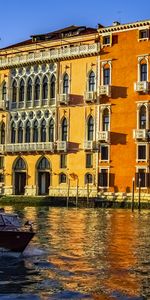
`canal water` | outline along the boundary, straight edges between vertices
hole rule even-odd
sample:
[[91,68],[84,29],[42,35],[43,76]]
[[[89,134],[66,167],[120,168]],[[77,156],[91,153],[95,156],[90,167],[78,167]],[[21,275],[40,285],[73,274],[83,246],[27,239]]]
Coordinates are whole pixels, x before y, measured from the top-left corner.
[[5,207],[6,211],[17,212],[23,220],[29,219],[33,221],[36,234],[34,238],[22,256],[18,258],[1,254],[0,259],[0,300],[12,299],[24,299],[33,300],[40,299],[44,300],[51,299],[74,299],[76,300],[81,299],[110,300],[114,299],[125,300],[131,300],[150,299],[150,211],[144,210],[140,212],[136,211],[132,213],[130,210],[112,209],[88,209],[40,207],[28,207],[22,208],[9,206]]

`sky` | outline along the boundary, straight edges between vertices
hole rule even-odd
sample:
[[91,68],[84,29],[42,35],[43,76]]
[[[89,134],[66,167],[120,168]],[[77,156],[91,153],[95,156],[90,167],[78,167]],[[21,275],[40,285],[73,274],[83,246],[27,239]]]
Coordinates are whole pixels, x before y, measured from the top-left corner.
[[72,25],[85,25],[85,26],[97,28],[98,23],[107,26],[112,25],[113,21],[120,21],[122,24],[127,23],[150,19],[150,0],[102,0],[74,0],[76,1],[67,0],[0,0],[0,48],[20,42],[29,39],[31,35],[50,32],[59,29]]

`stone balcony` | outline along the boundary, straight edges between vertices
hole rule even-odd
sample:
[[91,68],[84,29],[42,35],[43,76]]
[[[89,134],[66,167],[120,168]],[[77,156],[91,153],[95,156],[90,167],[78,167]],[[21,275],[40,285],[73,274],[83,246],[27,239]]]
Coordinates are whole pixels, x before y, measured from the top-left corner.
[[3,69],[11,67],[16,67],[20,65],[25,65],[31,63],[51,61],[56,61],[62,59],[78,57],[83,56],[87,56],[98,53],[100,49],[100,44],[98,43],[94,43],[92,44],[88,44],[77,46],[70,46],[42,51],[36,51],[32,53],[30,53],[19,55],[14,55],[6,57],[4,56],[0,58],[0,69]]
[[137,81],[139,82],[135,82],[134,85],[134,89],[137,93],[138,92],[148,93],[148,92],[150,89],[150,87],[149,82],[145,81]]
[[98,141],[103,142],[107,142],[107,144],[110,140],[110,132],[108,131],[100,131],[97,133],[97,137]]
[[149,133],[148,129],[134,129],[133,132],[133,138],[136,140],[140,140],[145,141],[149,136],[148,135],[148,131]]
[[[54,150],[54,143],[52,142],[39,142],[35,143],[22,143],[10,144],[6,144],[5,147],[5,151],[8,152],[27,152],[44,151],[48,151],[53,152]],[[4,146],[5,145],[0,145],[0,146]]]
[[85,102],[94,102],[95,101],[97,97],[97,93],[94,91],[87,91],[89,92],[85,92],[84,96]]
[[67,141],[57,141],[56,143],[57,147],[57,151],[62,151],[66,152],[67,151],[67,147],[68,145]]
[[85,142],[84,140],[84,145],[83,146],[84,150],[89,150],[90,151],[94,150],[96,146],[96,142],[92,140],[86,140]]
[[111,95],[111,86],[109,85],[102,85],[100,86],[99,87],[99,95],[103,96],[104,95],[110,97]]

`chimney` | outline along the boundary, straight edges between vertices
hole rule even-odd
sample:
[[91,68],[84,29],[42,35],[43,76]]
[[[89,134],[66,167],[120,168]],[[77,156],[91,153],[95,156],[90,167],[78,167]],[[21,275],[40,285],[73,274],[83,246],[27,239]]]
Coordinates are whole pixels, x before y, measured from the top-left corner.
[[113,23],[113,27],[114,26],[120,25],[120,22],[116,21],[114,21]]

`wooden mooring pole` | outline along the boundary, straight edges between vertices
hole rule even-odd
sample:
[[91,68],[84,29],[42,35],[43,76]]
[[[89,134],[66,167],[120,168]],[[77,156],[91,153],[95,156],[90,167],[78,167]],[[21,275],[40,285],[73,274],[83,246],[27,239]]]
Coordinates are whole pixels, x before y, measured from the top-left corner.
[[139,187],[138,200],[138,209],[140,212],[141,208],[141,198],[140,200],[141,196],[141,179],[139,176]]
[[132,211],[134,211],[134,190],[135,178],[133,178],[132,181]]

